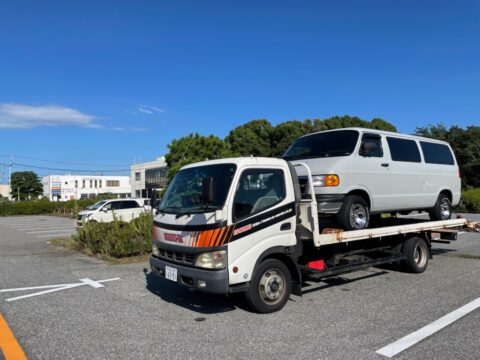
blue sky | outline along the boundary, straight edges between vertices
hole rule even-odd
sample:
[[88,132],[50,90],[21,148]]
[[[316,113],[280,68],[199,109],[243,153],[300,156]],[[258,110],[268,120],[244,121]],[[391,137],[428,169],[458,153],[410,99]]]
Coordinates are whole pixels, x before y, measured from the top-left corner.
[[[9,161],[5,155],[14,154],[18,163],[59,168],[88,169],[126,169],[134,161],[148,161],[165,153],[170,140],[195,132],[225,136],[231,128],[253,119],[268,118],[273,124],[292,119],[319,118],[347,114],[366,118],[381,117],[395,124],[401,132],[412,132],[416,127],[442,122],[446,125],[480,125],[480,1],[325,1],[234,1],[96,0],[68,1],[2,0],[0,4],[0,161]],[[63,163],[84,163],[92,166],[77,166]],[[57,164],[27,158],[51,160]],[[44,170],[41,175],[58,172]]]

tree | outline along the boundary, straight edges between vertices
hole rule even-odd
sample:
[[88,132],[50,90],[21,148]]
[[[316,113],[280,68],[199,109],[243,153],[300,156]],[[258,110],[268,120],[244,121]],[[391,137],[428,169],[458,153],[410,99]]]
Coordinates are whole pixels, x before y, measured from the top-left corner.
[[273,130],[271,138],[271,155],[277,157],[281,157],[291,143],[296,139],[300,137],[309,133],[313,132],[313,128],[312,123],[308,120],[303,121],[293,120],[294,121],[289,121],[278,124]]
[[31,171],[24,171],[20,172],[13,172],[11,176],[11,192],[12,198],[18,199],[18,195],[21,198],[18,200],[24,200],[35,199],[43,193],[43,187],[39,178],[35,172]]
[[392,124],[384,120],[379,118],[375,118],[371,121],[363,120],[358,117],[354,117],[346,115],[342,116],[336,116],[328,118],[323,120],[315,119],[313,121],[313,130],[316,131],[330,130],[333,129],[349,127],[359,127],[375,129],[395,132],[397,131],[396,127]]
[[191,163],[208,160],[223,158],[233,156],[223,140],[213,135],[208,136],[204,136],[194,133],[179,139],[175,139],[168,145],[169,153],[165,155],[166,161],[168,165],[169,169],[167,177],[169,182],[175,173],[183,166]]
[[273,127],[268,120],[252,120],[252,121],[237,127],[229,132],[229,135],[225,138],[225,142],[235,156],[272,156],[272,149],[271,136],[274,128]]

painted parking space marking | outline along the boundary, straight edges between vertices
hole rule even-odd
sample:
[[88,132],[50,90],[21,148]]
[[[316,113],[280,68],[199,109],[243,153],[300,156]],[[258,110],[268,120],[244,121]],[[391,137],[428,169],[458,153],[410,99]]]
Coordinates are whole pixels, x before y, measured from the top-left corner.
[[71,233],[56,233],[56,234],[40,235],[36,237],[41,238],[46,238],[60,236],[65,236],[74,235]]
[[15,337],[3,316],[0,313],[0,352],[4,352],[3,353],[5,360],[27,360],[26,356]]
[[0,293],[16,292],[38,290],[43,290],[25,295],[18,296],[11,298],[5,300],[9,302],[42,295],[59,291],[66,290],[79,287],[88,285],[94,288],[100,288],[105,287],[103,283],[120,280],[120,278],[115,278],[100,280],[96,281],[88,278],[82,278],[84,279],[79,279],[80,283],[74,283],[53,285],[49,285],[29,287],[8,289],[1,289]]
[[17,228],[18,231],[30,231],[34,230],[51,229],[55,229],[66,228],[74,230],[75,228],[74,226],[62,225],[58,225],[54,226],[50,226],[38,227]]
[[435,333],[473,311],[480,307],[480,298],[477,298],[469,303],[449,313],[428,325],[376,351],[379,354],[390,358],[400,353]]
[[55,229],[40,230],[32,231],[28,231],[25,233],[30,234],[36,234],[47,233],[52,232],[50,233],[59,232],[64,232],[70,230],[74,231],[73,230],[75,229],[65,228],[57,228]]

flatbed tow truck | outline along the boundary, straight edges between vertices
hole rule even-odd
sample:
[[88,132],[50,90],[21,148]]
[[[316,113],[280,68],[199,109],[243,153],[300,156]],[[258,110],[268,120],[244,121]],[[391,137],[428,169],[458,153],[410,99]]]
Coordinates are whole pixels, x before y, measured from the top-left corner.
[[456,240],[458,231],[479,231],[479,225],[462,218],[439,221],[424,221],[400,219],[382,219],[376,227],[362,230],[346,231],[325,224],[318,218],[316,196],[302,196],[295,166],[305,167],[308,177],[309,194],[315,194],[310,168],[304,163],[293,164],[280,159],[250,157],[207,161],[186,166],[179,171],[168,188],[155,216],[153,228],[153,249],[150,264],[154,274],[196,290],[219,294],[244,292],[251,308],[260,313],[268,313],[280,310],[285,304],[291,293],[301,296],[304,280],[318,280],[374,266],[397,263],[407,272],[422,273],[427,269],[432,243]]

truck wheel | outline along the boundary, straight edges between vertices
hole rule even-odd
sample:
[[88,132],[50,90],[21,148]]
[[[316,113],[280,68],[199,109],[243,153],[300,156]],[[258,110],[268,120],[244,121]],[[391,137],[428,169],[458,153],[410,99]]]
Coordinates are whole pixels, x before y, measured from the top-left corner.
[[356,230],[365,229],[368,227],[370,218],[369,210],[367,202],[361,197],[357,195],[348,195],[345,199],[341,208],[337,216],[337,219],[341,226],[346,230]]
[[452,211],[451,207],[451,203],[448,197],[444,194],[440,194],[436,202],[434,207],[429,211],[430,219],[433,220],[447,220],[451,218]]
[[246,299],[251,308],[260,313],[271,313],[279,310],[283,308],[290,295],[291,289],[291,275],[286,265],[278,259],[268,259],[261,263],[258,269],[253,276],[251,283],[246,293]]
[[405,270],[412,273],[423,273],[426,269],[428,265],[429,259],[429,251],[428,246],[424,238],[418,237],[411,237],[404,242],[402,254],[406,256],[406,258],[402,263]]

